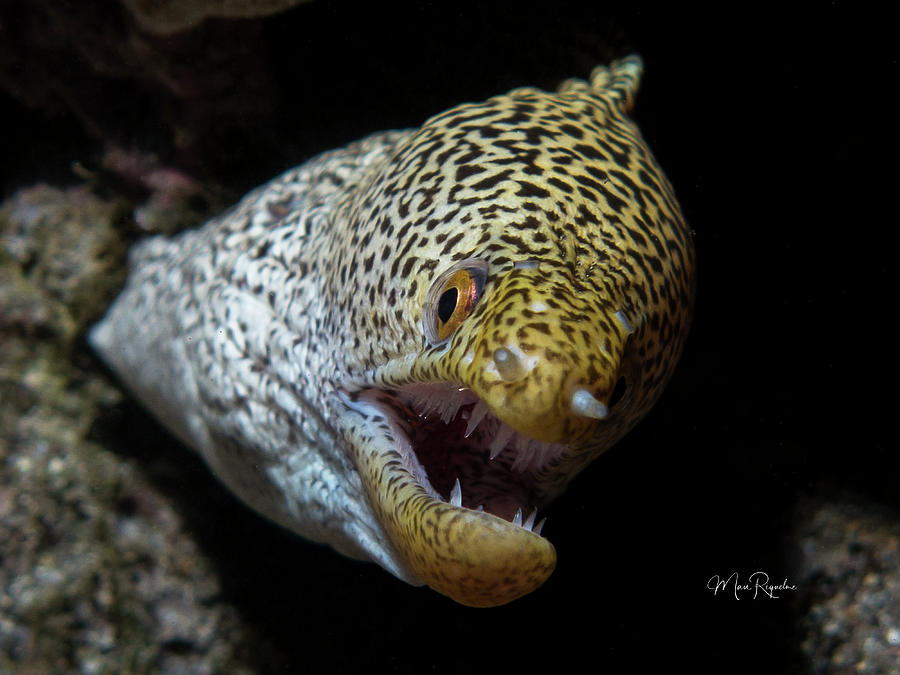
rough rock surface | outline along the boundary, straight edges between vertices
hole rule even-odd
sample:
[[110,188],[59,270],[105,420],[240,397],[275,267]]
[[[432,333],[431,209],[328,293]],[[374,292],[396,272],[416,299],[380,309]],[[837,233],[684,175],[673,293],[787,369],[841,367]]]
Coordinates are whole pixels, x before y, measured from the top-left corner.
[[859,500],[845,498],[836,502],[808,501],[800,510],[797,526],[797,541],[800,551],[802,602],[802,648],[815,673],[900,673],[900,520],[896,513]]
[[147,478],[138,462],[90,439],[95,419],[122,398],[84,351],[83,332],[122,279],[123,227],[129,216],[124,199],[103,200],[86,187],[61,190],[38,185],[18,192],[0,207],[0,401],[0,597],[0,672],[225,672],[241,672],[246,666],[238,655],[248,634],[233,606],[221,601],[216,572],[198,548],[173,505]]

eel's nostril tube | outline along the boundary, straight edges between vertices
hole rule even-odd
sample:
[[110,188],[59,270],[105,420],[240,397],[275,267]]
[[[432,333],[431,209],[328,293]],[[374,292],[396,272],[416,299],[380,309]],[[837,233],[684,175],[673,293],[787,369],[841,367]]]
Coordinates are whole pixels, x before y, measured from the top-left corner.
[[523,374],[523,368],[520,360],[513,352],[508,349],[502,347],[495,350],[493,355],[493,359],[500,377],[506,381],[513,381],[521,378]]
[[609,412],[607,406],[602,402],[598,400],[586,389],[579,389],[573,393],[571,404],[573,412],[577,414],[595,419],[601,420],[607,417]]

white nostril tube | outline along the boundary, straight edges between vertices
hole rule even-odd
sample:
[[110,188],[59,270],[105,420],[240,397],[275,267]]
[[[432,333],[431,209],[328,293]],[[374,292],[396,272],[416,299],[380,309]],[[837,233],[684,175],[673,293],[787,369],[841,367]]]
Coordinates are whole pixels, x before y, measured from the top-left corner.
[[600,420],[605,419],[608,415],[608,408],[604,403],[598,400],[586,389],[579,389],[572,395],[572,409],[574,413],[587,417]]
[[511,350],[502,347],[495,350],[493,358],[498,373],[503,380],[508,381],[512,381],[518,379],[522,376],[522,365],[519,359]]

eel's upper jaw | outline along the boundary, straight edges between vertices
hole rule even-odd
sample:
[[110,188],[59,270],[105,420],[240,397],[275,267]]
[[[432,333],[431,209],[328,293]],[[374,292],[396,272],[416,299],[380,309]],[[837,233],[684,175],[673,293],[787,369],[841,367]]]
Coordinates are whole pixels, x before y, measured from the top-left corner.
[[479,408],[480,400],[465,388],[443,385],[417,385],[390,391],[369,389],[342,395],[345,405],[366,417],[366,441],[356,448],[359,471],[379,520],[408,566],[428,585],[462,604],[473,606],[503,605],[536,589],[550,576],[556,564],[555,548],[539,534],[542,523],[535,523],[537,497],[528,468],[543,462],[563,447],[526,440]]

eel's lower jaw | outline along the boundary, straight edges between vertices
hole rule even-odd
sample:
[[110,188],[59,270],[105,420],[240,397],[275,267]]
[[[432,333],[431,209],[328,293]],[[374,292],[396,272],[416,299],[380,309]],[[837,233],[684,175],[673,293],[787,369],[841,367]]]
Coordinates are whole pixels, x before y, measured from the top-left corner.
[[[405,405],[410,399],[401,393],[366,390],[344,399],[349,407],[366,414],[378,435],[368,447],[359,449],[357,460],[360,473],[375,511],[394,546],[410,568],[430,587],[464,605],[484,607],[502,605],[535,590],[549,577],[555,567],[556,553],[552,545],[540,535],[540,524],[535,524],[533,507],[523,512],[529,493],[523,476],[517,484],[509,466],[514,460],[507,458],[504,466],[499,460],[497,471],[507,471],[511,478],[510,494],[501,494],[495,490],[481,494],[470,476],[447,478],[452,472],[438,474],[432,456],[424,462],[418,460],[423,448],[412,449],[412,443],[422,445],[422,439],[415,439],[418,419]],[[501,454],[485,447],[483,461],[491,462],[488,453]],[[434,444],[452,448],[453,444],[435,439]],[[454,417],[463,405],[460,401],[450,417]],[[467,422],[456,418],[464,433]],[[438,484],[433,486],[429,473]]]

